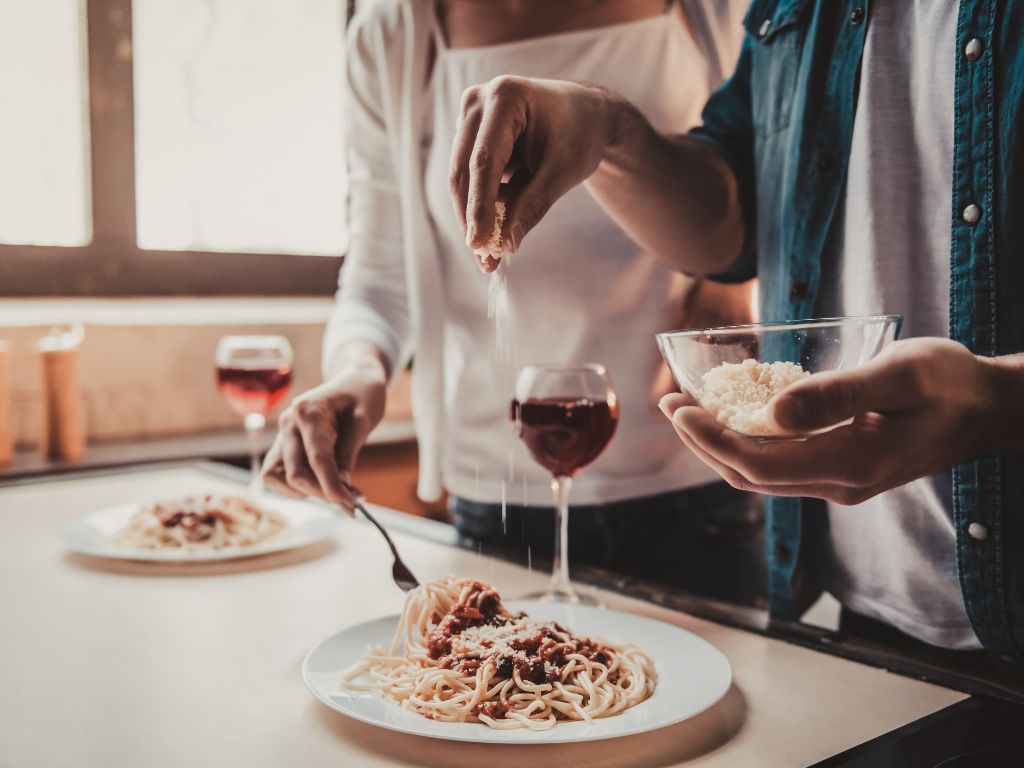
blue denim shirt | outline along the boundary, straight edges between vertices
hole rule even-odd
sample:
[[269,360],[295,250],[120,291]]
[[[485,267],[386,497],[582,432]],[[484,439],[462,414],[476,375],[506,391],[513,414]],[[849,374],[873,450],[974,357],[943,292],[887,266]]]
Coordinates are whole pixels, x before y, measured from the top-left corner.
[[[754,0],[745,20],[746,35],[735,74],[710,99],[694,136],[714,144],[730,162],[739,181],[749,239],[739,263],[722,279],[760,277],[761,315],[765,321],[812,317],[819,288],[822,254],[844,192],[858,90],[860,64],[872,0]],[[1024,0],[960,0],[955,49],[934,54],[956,57],[954,138],[950,316],[949,335],[978,354],[990,356],[1024,351]],[[985,456],[953,468],[958,573],[968,614],[983,646],[1008,660],[1024,658],[1024,453]],[[769,501],[768,528],[769,588],[774,615],[795,619],[817,592],[805,576],[801,548],[810,515],[825,514],[821,501],[775,498]],[[970,522],[982,523],[989,534],[981,541],[966,534]],[[980,208],[980,218],[963,214],[970,205]]]

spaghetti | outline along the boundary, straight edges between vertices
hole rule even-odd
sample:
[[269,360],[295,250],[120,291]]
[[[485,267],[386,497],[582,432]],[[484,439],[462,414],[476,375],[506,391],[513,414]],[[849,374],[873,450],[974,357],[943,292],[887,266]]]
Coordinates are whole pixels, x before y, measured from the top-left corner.
[[496,591],[480,581],[447,579],[422,585],[409,593],[389,650],[375,646],[364,661],[345,675],[342,685],[350,690],[376,692],[404,708],[442,722],[480,722],[497,729],[526,728],[545,731],[560,721],[587,721],[617,714],[647,699],[653,691],[656,679],[652,658],[639,647],[627,644],[614,645],[590,638],[577,637],[556,622],[541,622],[505,610]]
[[256,544],[277,533],[286,526],[286,520],[275,512],[262,509],[246,499],[236,496],[207,495],[199,497],[188,497],[167,502],[157,502],[143,506],[132,517],[126,527],[114,536],[117,543],[134,550],[191,549],[215,550]]

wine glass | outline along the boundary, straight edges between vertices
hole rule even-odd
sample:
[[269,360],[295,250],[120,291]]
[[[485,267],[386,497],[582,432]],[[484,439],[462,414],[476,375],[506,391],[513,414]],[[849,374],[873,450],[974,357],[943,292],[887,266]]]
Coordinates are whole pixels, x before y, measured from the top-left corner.
[[250,493],[259,494],[263,489],[260,467],[261,439],[267,416],[280,404],[287,394],[292,380],[293,352],[288,340],[281,336],[225,336],[220,339],[216,352],[217,379],[218,387],[232,408],[243,417],[249,439],[251,464]]
[[591,596],[578,594],[570,583],[568,549],[568,500],[573,476],[599,456],[614,434],[618,419],[617,397],[605,368],[600,365],[589,364],[574,367],[526,366],[517,378],[510,414],[513,428],[537,462],[551,473],[555,512],[555,539],[553,555],[553,574],[547,590],[538,598],[544,602],[597,603]]

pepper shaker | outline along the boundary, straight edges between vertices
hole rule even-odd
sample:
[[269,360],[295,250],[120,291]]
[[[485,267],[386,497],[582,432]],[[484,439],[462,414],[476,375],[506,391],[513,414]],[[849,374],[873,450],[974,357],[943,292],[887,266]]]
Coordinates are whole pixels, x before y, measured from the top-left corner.
[[85,448],[85,436],[78,380],[78,368],[79,350],[84,334],[80,325],[69,329],[52,329],[50,334],[40,339],[37,346],[40,355],[42,379],[43,414],[40,450],[44,456],[51,459],[75,461],[83,456]]

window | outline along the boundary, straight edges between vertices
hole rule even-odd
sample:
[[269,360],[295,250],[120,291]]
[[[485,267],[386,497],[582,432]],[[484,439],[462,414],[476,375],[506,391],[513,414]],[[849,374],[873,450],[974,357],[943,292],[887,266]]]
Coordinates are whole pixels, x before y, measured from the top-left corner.
[[[77,0],[49,0],[37,3],[25,3],[21,0],[0,0],[0,102],[3,106],[0,134],[0,242],[70,246],[86,245],[91,237],[88,189],[88,150],[83,13]],[[3,23],[17,17],[18,24]]]
[[333,292],[345,240],[345,176],[342,121],[344,24],[352,3],[331,0],[0,0],[0,91],[5,117],[0,122],[0,295],[328,294]]

